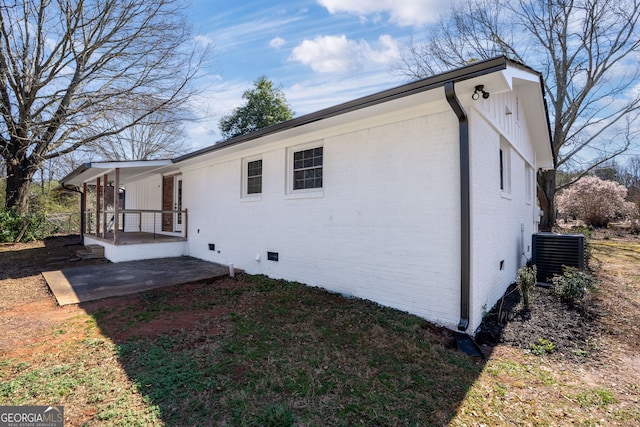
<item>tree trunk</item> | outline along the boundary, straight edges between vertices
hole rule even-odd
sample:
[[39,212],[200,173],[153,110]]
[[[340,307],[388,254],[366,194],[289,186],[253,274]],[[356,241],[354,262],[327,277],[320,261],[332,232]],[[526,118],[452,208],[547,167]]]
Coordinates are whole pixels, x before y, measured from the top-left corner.
[[7,209],[14,209],[21,213],[28,213],[30,184],[31,185],[35,170],[33,171],[28,167],[24,167],[24,165],[13,165],[9,162],[7,165],[6,196],[6,200],[5,205]]
[[537,190],[538,200],[543,214],[539,227],[541,231],[550,231],[555,224],[555,205],[554,200],[556,189],[556,169],[551,169],[553,170],[542,171],[537,174]]

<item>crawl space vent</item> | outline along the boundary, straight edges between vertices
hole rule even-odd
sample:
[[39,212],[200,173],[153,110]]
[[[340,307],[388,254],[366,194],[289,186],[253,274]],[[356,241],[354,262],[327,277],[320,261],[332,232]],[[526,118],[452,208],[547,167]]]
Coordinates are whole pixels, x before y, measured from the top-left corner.
[[532,262],[537,266],[537,282],[542,283],[550,284],[552,277],[556,274],[561,275],[563,272],[563,266],[575,267],[579,269],[584,269],[584,236],[580,234],[575,234],[569,235],[553,233],[535,233],[532,237],[532,247],[533,251]]

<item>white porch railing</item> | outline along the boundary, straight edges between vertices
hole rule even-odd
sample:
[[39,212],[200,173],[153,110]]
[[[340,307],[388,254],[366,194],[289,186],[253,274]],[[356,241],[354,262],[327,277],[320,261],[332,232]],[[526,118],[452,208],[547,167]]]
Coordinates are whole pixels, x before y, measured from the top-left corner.
[[89,210],[85,212],[85,234],[112,241],[116,244],[125,237],[129,244],[133,236],[137,235],[146,240],[164,237],[187,238],[188,210],[152,210],[130,209],[120,209],[117,214],[114,210],[101,211],[98,218],[95,210]]

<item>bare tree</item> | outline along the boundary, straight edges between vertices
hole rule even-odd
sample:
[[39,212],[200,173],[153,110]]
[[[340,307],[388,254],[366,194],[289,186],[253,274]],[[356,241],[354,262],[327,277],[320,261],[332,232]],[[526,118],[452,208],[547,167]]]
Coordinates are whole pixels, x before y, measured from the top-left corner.
[[628,191],[627,199],[635,203],[638,208],[638,212],[640,213],[640,156],[636,155],[626,160],[625,164],[620,162],[617,166],[618,176],[620,177],[620,181],[627,187]]
[[[117,161],[132,160],[146,160],[177,157],[175,156],[184,153],[184,127],[180,115],[174,111],[160,110],[148,115],[136,124],[115,135],[109,135],[89,145],[91,149],[91,157],[101,160]],[[117,114],[104,119],[102,125],[107,129],[114,127],[123,122],[129,122],[142,114],[140,105],[132,105],[130,111]]]
[[[559,0],[537,1],[520,0],[509,2],[497,0],[468,0],[464,4],[453,9],[428,35],[426,42],[409,44],[397,69],[400,73],[412,78],[423,77],[451,67],[503,54],[543,72],[546,95],[550,109],[553,136],[552,151],[556,168],[580,171],[570,183],[574,182],[592,169],[625,151],[637,133],[635,124],[640,106],[640,94],[632,89],[638,83],[640,75],[637,65],[640,48],[640,32],[637,24],[640,17],[640,0]],[[559,188],[556,184],[556,170],[538,173],[538,198],[545,213],[543,225],[552,226],[555,220],[554,195]]]
[[[173,0],[8,0],[0,3],[0,152],[7,169],[6,206],[27,212],[29,188],[35,173],[45,160],[61,156],[101,139],[119,134],[143,121],[156,111],[175,109],[184,103],[190,94],[189,83],[194,79],[208,48],[198,53],[195,47],[187,47],[191,39],[180,9],[181,2]],[[105,118],[118,116],[124,119],[110,127],[103,126]],[[147,107],[128,117],[132,103],[139,103]]]
[[622,183],[629,188],[634,188],[640,191],[640,156],[637,155],[630,158],[623,164],[618,164],[618,173],[622,180]]
[[56,169],[54,173],[54,179],[63,177],[72,172],[83,164],[91,161],[90,146],[84,146],[63,156],[61,156],[47,160],[47,163],[52,162],[56,162]]

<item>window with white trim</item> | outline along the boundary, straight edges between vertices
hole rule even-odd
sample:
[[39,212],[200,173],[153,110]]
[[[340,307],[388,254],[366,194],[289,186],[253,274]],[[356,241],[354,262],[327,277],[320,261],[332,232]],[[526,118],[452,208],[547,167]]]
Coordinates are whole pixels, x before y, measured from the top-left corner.
[[534,175],[533,168],[527,164],[525,164],[525,171],[526,193],[526,204],[533,204],[534,184],[535,180]]
[[506,194],[511,194],[511,178],[510,149],[509,144],[501,138],[499,153],[499,172],[500,180],[499,182],[501,191]]
[[309,148],[298,149],[296,146],[291,149],[291,174],[290,172],[291,181],[290,190],[295,191],[302,190],[319,189],[323,188],[323,146],[313,146]]
[[242,184],[242,197],[253,198],[261,196],[262,192],[262,167],[263,163],[261,157],[254,157],[243,159]]

